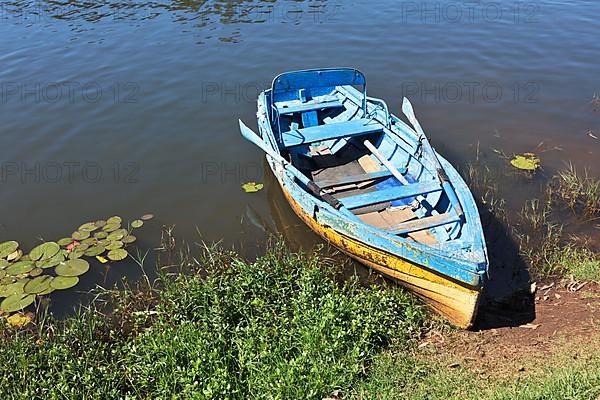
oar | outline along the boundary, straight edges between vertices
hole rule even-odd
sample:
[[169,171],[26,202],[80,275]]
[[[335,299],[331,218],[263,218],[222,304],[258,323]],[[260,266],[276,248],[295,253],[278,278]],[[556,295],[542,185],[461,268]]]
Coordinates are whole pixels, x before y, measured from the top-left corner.
[[419,136],[419,139],[428,152],[432,155],[432,159],[435,165],[438,177],[443,188],[457,214],[461,219],[465,216],[455,191],[444,170],[434,150],[429,142],[414,113],[413,108],[410,102],[406,97],[403,100],[402,110],[413,126]]
[[267,154],[281,164],[285,169],[306,186],[310,192],[330,205],[335,209],[349,216],[356,217],[350,211],[343,207],[343,204],[337,199],[331,195],[325,192],[314,182],[302,173],[265,143],[254,131],[249,128],[240,120],[239,121],[240,130],[243,137],[260,148]]

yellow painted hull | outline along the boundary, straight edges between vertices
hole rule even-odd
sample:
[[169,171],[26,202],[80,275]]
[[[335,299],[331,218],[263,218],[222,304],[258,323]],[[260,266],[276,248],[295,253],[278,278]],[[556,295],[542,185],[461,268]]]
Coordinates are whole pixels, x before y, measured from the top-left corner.
[[309,215],[303,209],[287,191],[285,187],[281,186],[285,197],[297,215],[314,231],[324,239],[351,257],[393,279],[417,295],[426,303],[456,326],[466,329],[473,325],[480,296],[480,290],[461,283],[392,254],[373,247],[351,238],[342,235],[333,229],[319,223]]

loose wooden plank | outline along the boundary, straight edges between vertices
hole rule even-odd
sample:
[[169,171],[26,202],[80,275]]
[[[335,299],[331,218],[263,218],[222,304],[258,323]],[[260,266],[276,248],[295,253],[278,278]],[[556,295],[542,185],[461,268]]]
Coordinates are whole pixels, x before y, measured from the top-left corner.
[[339,200],[348,208],[351,209],[379,203],[417,196],[441,190],[441,187],[437,181],[430,181],[428,182],[415,183],[409,185],[397,186],[385,189],[353,196],[345,197]]
[[368,119],[356,119],[358,120],[322,125],[289,131],[283,134],[284,147],[291,147],[303,144],[308,144],[321,141],[368,134],[382,132],[383,126],[378,123]]
[[426,217],[411,221],[401,223],[390,228],[390,231],[398,235],[405,234],[411,232],[432,228],[438,226],[444,225],[449,223],[456,222],[460,220],[459,216],[453,212],[445,213]]
[[358,162],[365,172],[370,173],[370,172],[374,172],[382,170],[381,165],[380,163],[376,161],[369,155],[364,155],[358,159]]
[[390,177],[392,176],[390,172],[386,170],[379,171],[370,173],[348,176],[340,179],[334,180],[336,179],[318,181],[316,182],[321,188],[325,188],[335,186],[361,182]]

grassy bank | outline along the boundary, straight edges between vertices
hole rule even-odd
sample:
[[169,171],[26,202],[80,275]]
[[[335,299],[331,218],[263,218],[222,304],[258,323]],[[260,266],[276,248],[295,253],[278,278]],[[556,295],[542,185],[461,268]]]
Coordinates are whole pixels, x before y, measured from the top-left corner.
[[137,292],[110,292],[111,302],[114,308],[107,318],[99,308],[92,308],[63,322],[47,320],[28,330],[16,333],[5,329],[0,346],[0,398],[206,398],[246,398],[319,399],[338,390],[344,392],[366,376],[371,360],[384,348],[391,344],[408,348],[421,331],[424,315],[412,298],[399,289],[365,288],[352,281],[341,284],[335,281],[335,270],[319,259],[289,253],[279,245],[266,256],[251,264],[216,249],[207,250],[199,263],[188,273],[161,277],[157,290]]
[[600,392],[600,359],[597,352],[584,360],[572,360],[568,355],[535,374],[516,379],[511,376],[481,379],[478,373],[462,367],[447,367],[452,360],[434,351],[425,356],[417,349],[416,341],[427,330],[425,311],[398,287],[363,287],[353,280],[339,283],[335,268],[319,258],[289,253],[284,247],[278,246],[254,263],[248,263],[217,248],[207,249],[199,261],[180,274],[163,275],[153,288],[145,287],[138,291],[111,291],[100,294],[96,305],[64,321],[43,320],[23,330],[3,329],[0,346],[0,399],[140,398],[145,399],[239,399],[246,398],[321,399],[329,396],[360,399],[475,399],[484,396],[494,399],[595,399]]

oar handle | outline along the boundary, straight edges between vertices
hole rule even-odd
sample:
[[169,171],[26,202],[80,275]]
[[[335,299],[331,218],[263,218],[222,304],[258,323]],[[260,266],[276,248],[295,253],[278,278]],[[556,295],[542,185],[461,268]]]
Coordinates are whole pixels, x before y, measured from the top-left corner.
[[428,151],[431,155],[431,158],[435,165],[439,180],[450,202],[455,209],[458,216],[462,219],[464,215],[464,212],[461,205],[455,190],[447,176],[439,160],[435,151],[429,142],[420,124],[416,118],[412,105],[408,99],[404,97],[402,106],[402,110],[413,126],[419,136],[419,140],[426,146]]
[[285,169],[307,187],[308,191],[330,205],[336,210],[340,210],[343,205],[340,201],[333,196],[325,192],[313,181],[303,174],[265,143],[263,139],[258,136],[253,130],[249,128],[240,120],[239,121],[240,131],[244,138],[257,146],[278,162],[280,162]]

